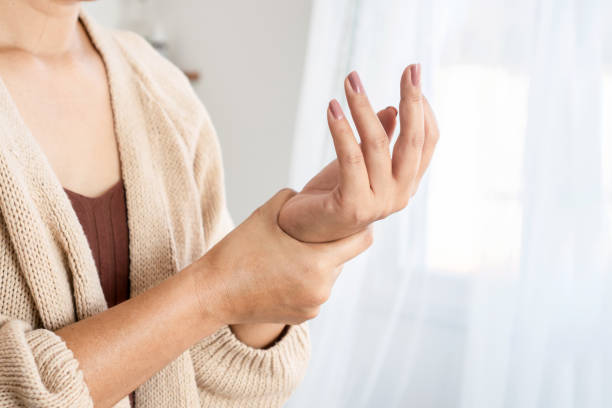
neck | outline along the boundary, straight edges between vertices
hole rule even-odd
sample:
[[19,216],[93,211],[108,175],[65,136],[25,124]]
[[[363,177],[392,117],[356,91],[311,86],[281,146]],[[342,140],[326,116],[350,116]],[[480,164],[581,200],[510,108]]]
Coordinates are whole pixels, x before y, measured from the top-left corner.
[[0,50],[15,49],[41,56],[60,56],[78,47],[78,18],[80,7],[79,0],[20,0],[8,1],[2,0],[0,4]]

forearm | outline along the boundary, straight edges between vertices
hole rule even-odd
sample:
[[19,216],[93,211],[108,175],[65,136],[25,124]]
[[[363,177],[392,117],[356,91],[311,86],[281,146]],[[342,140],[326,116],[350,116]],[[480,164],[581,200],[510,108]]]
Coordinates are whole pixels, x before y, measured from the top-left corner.
[[73,352],[79,362],[96,408],[111,406],[128,394],[198,341],[219,329],[223,325],[214,319],[213,315],[206,316],[203,312],[207,305],[200,305],[199,300],[207,297],[195,294],[194,273],[201,273],[195,266],[189,267],[155,287],[102,313],[62,328],[56,332]]

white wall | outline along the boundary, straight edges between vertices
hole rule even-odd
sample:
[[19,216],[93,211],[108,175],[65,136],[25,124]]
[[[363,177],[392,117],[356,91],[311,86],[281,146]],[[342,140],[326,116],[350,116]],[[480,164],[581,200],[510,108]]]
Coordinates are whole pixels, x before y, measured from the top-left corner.
[[311,0],[275,0],[241,1],[180,0],[176,1],[159,1],[158,9],[167,25],[172,44],[171,57],[183,67],[200,69],[204,78],[195,87],[208,109],[219,134],[224,156],[229,207],[236,222],[240,221],[277,190],[287,185],[294,125],[309,23]]
[[100,1],[84,2],[83,6],[86,11],[98,21],[103,24],[111,26],[115,26],[119,23],[121,14],[122,6],[121,0],[98,0]]
[[[240,221],[278,189],[287,186],[294,126],[303,67],[312,0],[275,0],[241,1],[183,0],[153,2],[153,11],[164,27],[170,42],[169,54],[172,60],[184,69],[199,69],[204,77],[194,86],[210,113],[219,135],[223,151],[229,207],[236,222]],[[118,24],[121,11],[116,0],[102,0],[86,6],[94,16],[110,24]]]

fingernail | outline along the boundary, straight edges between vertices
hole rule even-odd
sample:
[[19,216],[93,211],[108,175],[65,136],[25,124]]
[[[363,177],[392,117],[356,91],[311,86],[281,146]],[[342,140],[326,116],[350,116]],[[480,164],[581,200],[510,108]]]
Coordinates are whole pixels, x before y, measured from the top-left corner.
[[336,99],[332,99],[329,104],[329,108],[333,116],[336,120],[342,119],[344,116],[340,105]]
[[419,86],[421,78],[421,65],[418,63],[410,66],[411,80],[412,84],[416,87]]
[[398,112],[398,110],[393,106],[389,106],[385,109],[392,109],[394,113],[394,116],[397,116]]
[[357,72],[353,71],[348,76],[350,84],[354,92],[358,93],[362,93],[363,91],[363,86],[361,82],[360,78]]

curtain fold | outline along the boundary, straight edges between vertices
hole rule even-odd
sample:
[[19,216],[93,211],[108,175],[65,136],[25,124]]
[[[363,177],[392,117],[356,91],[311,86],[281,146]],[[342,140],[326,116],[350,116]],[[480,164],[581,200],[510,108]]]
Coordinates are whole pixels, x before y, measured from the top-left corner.
[[604,0],[341,0],[332,2],[315,0],[293,153],[292,184],[298,189],[335,155],[325,120],[326,103],[334,96],[346,107],[342,89],[344,75],[357,68],[376,110],[399,102],[399,80],[403,67],[412,62],[422,62],[424,90],[438,117],[442,135],[431,167],[408,208],[375,225],[375,244],[366,254],[347,265],[321,315],[311,323],[313,356],[305,381],[289,403],[288,407],[442,407],[489,408],[612,407],[612,389],[607,385],[612,374],[611,261],[612,227],[612,5]]

